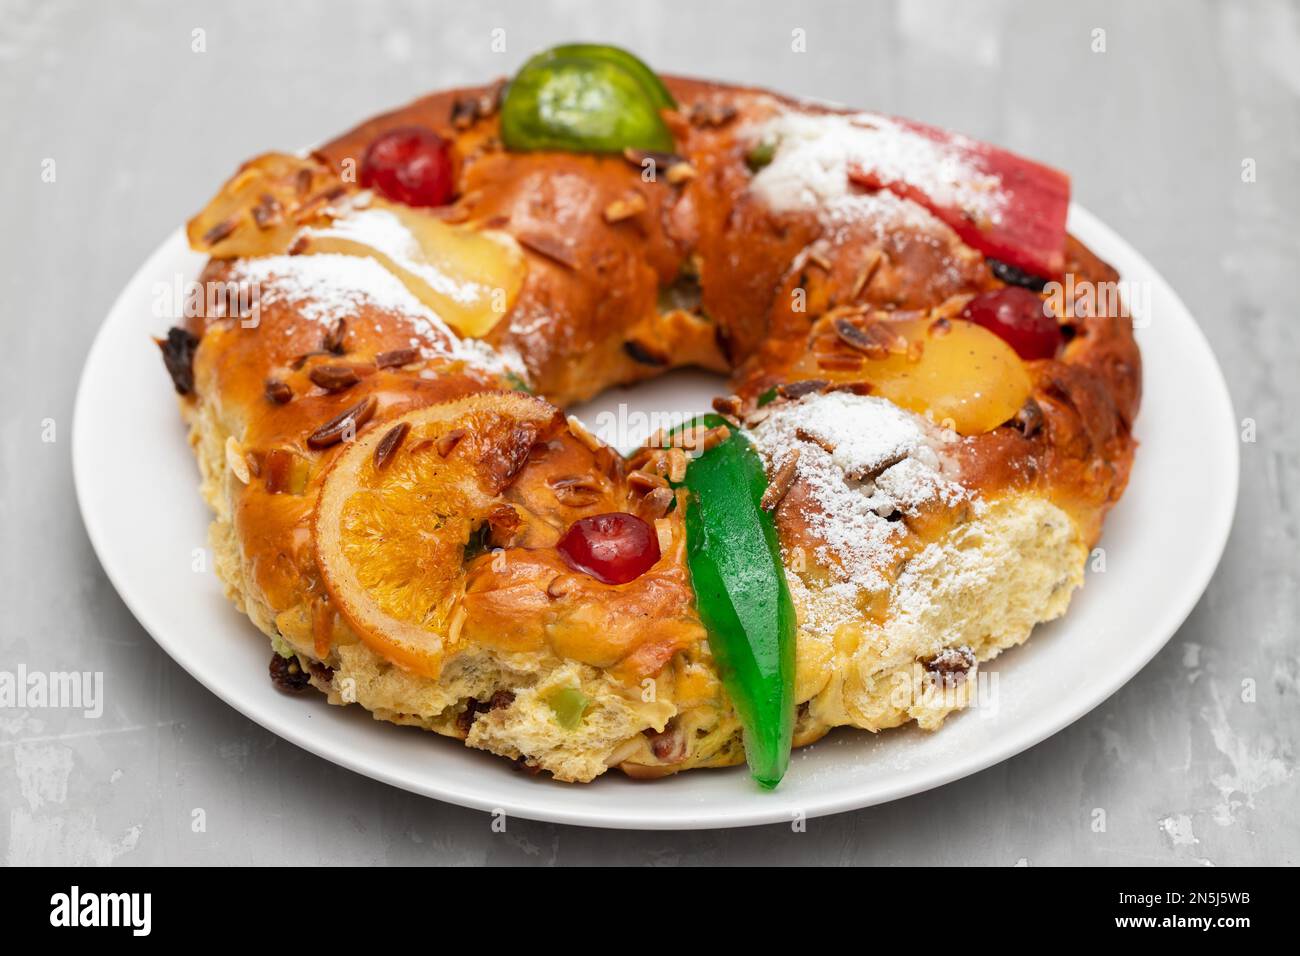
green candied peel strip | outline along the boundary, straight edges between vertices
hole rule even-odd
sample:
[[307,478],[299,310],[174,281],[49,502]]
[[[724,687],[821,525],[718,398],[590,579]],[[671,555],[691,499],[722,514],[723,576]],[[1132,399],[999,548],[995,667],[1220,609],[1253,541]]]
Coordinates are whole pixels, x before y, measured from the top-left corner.
[[613,51],[621,56],[556,55],[556,51],[547,51],[527,63],[509,84],[501,108],[501,138],[508,149],[519,151],[551,150],[577,152],[620,153],[629,148],[671,153],[675,143],[659,112],[659,94],[646,88],[637,71],[630,68],[622,58],[636,59],[622,51]]
[[685,427],[729,425],[730,437],[689,462],[684,483],[693,495],[686,514],[688,558],[699,611],[725,689],[742,723],[747,763],[755,780],[765,789],[775,788],[788,768],[794,727],[795,612],[780,555],[779,542],[771,516],[760,506],[767,483],[764,465],[746,436],[717,415],[705,415]]

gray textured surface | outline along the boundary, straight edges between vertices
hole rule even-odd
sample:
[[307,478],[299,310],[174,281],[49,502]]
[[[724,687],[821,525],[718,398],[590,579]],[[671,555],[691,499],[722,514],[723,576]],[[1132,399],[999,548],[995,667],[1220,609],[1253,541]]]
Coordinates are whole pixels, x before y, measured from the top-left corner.
[[[1295,863],[1300,855],[1300,783],[1294,771],[1300,727],[1296,489],[1300,390],[1294,296],[1300,187],[1300,5],[1289,1],[1067,4],[991,2],[683,3],[91,3],[0,1],[0,263],[0,303],[8,360],[0,423],[0,670],[102,670],[108,704],[98,721],[61,711],[0,710],[0,858],[8,862],[707,863]],[[1184,628],[1141,674],[1091,715],[1031,751],[971,778],[894,804],[810,822],[806,834],[782,827],[695,834],[614,833],[512,821],[507,834],[492,834],[487,816],[402,793],[314,758],[255,726],[200,687],[158,649],[119,601],[90,550],[73,498],[68,440],[74,387],[88,346],[113,297],[146,254],[244,158],[261,150],[307,143],[427,89],[507,72],[535,47],[578,36],[628,44],[661,69],[757,83],[914,116],[1006,144],[1071,170],[1078,198],[1142,250],[1192,306],[1225,369],[1239,417],[1255,419],[1258,441],[1242,445],[1242,491],[1235,530],[1216,578]],[[489,52],[490,30],[506,29],[507,53]],[[790,52],[793,29],[807,30],[807,53]],[[1257,182],[1242,183],[1242,159],[1257,160]],[[191,52],[193,29],[206,29],[206,53]],[[1106,30],[1106,53],[1092,52],[1093,29]],[[193,809],[206,811],[207,832],[192,832]],[[41,181],[45,159],[56,160],[56,182]],[[54,419],[56,441],[42,442],[43,420]],[[1255,702],[1241,700],[1245,680],[1256,684]]]

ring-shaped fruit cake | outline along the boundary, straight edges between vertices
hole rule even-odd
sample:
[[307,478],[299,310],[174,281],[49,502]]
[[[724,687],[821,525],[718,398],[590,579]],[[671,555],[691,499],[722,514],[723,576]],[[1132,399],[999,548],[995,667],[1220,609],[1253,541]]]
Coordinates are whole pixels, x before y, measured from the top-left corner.
[[[760,785],[775,786],[797,748],[843,725],[875,732],[914,721],[929,730],[974,699],[979,666],[1065,611],[1108,511],[1127,484],[1141,364],[1130,324],[1101,289],[1119,276],[1065,231],[1070,181],[1061,171],[920,123],[795,100],[766,91],[657,75],[631,54],[605,45],[568,45],[535,56],[509,81],[431,94],[306,153],[269,153],[248,161],[187,227],[191,247],[210,256],[198,309],[159,341],[201,469],[217,571],[231,599],[272,641],[271,678],[287,691],[314,687],[335,704],[358,704],[379,719],[433,730],[562,781],[590,781],[612,767],[638,779],[747,762]],[[644,447],[624,455],[561,410],[567,405],[686,365],[729,377],[712,411],[656,433]]]

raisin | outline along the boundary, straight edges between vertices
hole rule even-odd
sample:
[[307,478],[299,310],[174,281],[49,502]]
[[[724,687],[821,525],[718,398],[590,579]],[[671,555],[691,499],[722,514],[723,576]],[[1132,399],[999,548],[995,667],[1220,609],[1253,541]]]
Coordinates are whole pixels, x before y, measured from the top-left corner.
[[1049,280],[1030,274],[1019,268],[997,259],[989,258],[987,262],[991,271],[995,277],[1006,284],[1022,287],[1037,292],[1041,292]]
[[181,395],[186,395],[192,392],[194,387],[193,360],[200,339],[188,330],[174,326],[168,332],[166,339],[155,340],[161,350],[165,366],[173,382],[176,392]]
[[310,674],[301,667],[300,663],[296,657],[286,658],[274,653],[269,664],[269,671],[272,682],[279,689],[287,692],[298,693],[305,689],[310,683]]

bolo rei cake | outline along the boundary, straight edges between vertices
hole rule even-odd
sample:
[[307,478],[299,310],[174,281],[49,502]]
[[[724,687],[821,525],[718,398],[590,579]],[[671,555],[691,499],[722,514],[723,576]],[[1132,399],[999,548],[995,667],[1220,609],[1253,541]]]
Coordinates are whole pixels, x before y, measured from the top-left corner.
[[[638,780],[745,762],[764,788],[780,781],[792,751],[843,725],[875,732],[913,722],[932,731],[971,700],[979,666],[1066,611],[1107,513],[1127,484],[1141,368],[1130,324],[1097,296],[1064,302],[1052,291],[1117,281],[1114,271],[1066,232],[1069,178],[1033,160],[913,121],[813,104],[766,91],[657,75],[627,51],[579,43],[539,53],[507,81],[431,94],[306,153],[267,153],[246,162],[187,227],[219,304],[158,340],[199,462],[219,577],[232,601],[272,642],[271,677],[284,690],[316,689],[334,705],[358,704],[379,719],[429,729],[562,781],[589,782],[613,767]],[[570,404],[686,365],[725,375],[713,408],[624,455],[562,410]]]

